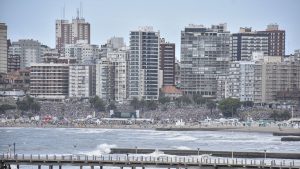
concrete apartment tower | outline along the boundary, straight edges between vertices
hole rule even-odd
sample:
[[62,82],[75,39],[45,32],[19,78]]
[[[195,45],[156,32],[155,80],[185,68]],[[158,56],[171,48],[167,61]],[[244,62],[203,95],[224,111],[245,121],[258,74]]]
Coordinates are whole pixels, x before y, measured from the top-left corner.
[[165,86],[174,86],[175,84],[175,43],[173,43],[165,42],[165,39],[161,39],[160,48],[160,70],[162,70],[162,81],[163,79],[162,85]]
[[207,98],[216,98],[217,90],[217,80],[220,75],[226,75],[230,59],[230,32],[227,31],[227,24],[221,24],[217,25],[214,25],[210,28],[205,27],[202,25],[190,25],[186,27],[181,33],[181,61],[180,70],[181,84],[181,88],[184,94],[199,94]]
[[7,51],[8,51],[7,46],[7,27],[5,23],[0,23],[0,73],[7,73],[7,54],[8,56]]
[[140,99],[151,100],[157,100],[159,95],[159,61],[160,39],[160,32],[154,31],[152,27],[142,27],[137,30],[130,32],[130,43],[129,66],[129,99],[136,97]]
[[258,34],[261,34],[268,35],[268,56],[284,56],[285,54],[285,30],[279,30],[279,28],[278,24],[269,24],[268,26],[267,24],[267,29],[264,31],[258,31]]
[[61,52],[65,46],[65,44],[76,44],[78,40],[83,40],[87,41],[88,44],[90,44],[90,24],[87,22],[85,20],[82,16],[79,16],[79,12],[77,9],[77,17],[74,19],[72,19],[72,23],[68,23],[70,22],[67,20],[56,20],[56,49],[58,49],[60,53]]
[[240,32],[232,34],[232,41],[231,46],[232,60],[237,61],[250,61],[254,52],[262,52],[265,54],[263,55],[268,55],[268,43],[269,35],[255,32],[250,28],[244,27],[246,28],[240,28]]

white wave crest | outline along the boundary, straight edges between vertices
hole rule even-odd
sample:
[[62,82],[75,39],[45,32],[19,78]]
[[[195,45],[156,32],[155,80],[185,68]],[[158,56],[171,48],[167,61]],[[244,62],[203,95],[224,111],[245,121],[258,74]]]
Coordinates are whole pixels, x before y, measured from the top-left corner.
[[180,146],[176,147],[178,146],[173,146],[173,148],[180,150],[190,150],[192,149],[186,146]]
[[167,140],[171,140],[186,141],[193,141],[198,139],[196,138],[191,136],[187,136],[183,135],[182,136],[178,136],[170,138],[167,138]]
[[111,148],[115,148],[118,147],[114,144],[109,144],[103,143],[105,144],[101,144],[96,147],[96,149],[91,151],[81,153],[83,154],[92,156],[93,155],[100,155],[109,154],[111,152]]

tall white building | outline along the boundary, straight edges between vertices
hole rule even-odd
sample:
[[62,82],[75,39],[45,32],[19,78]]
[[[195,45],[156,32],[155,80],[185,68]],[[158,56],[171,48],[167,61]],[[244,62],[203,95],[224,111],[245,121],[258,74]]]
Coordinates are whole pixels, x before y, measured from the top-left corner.
[[0,73],[7,73],[7,25],[6,27],[5,23],[0,23]]
[[95,64],[96,59],[99,58],[99,46],[97,45],[92,45],[87,43],[87,41],[79,41],[75,44],[66,44],[64,50],[64,57],[69,58],[74,58],[78,64]]
[[229,97],[238,99],[241,101],[254,101],[254,74],[255,62],[251,61],[235,61],[230,64],[229,72],[226,81],[227,79],[227,89],[224,89],[227,91],[225,97],[227,98]]
[[107,53],[107,57],[104,57],[100,59],[96,66],[96,95],[97,95],[101,98],[107,100],[114,100],[118,102],[122,102],[126,100],[128,95],[127,90],[128,86],[127,73],[128,66],[127,68],[128,51],[124,50],[120,50],[118,51],[112,51]]
[[159,63],[160,32],[154,31],[152,27],[142,27],[138,30],[130,32],[130,45],[129,68],[129,99],[136,97],[140,99],[151,100],[157,100],[159,95]]
[[112,63],[107,59],[109,58],[103,57],[105,58],[101,58],[96,65],[96,95],[100,97],[102,99],[109,101],[114,100],[114,75]]
[[114,100],[118,102],[122,102],[126,100],[127,98],[128,93],[127,92],[128,82],[127,75],[128,71],[127,68],[128,51],[124,50],[126,51],[119,51],[109,52],[107,56],[108,59],[111,63],[113,67],[113,71],[114,95]]
[[70,65],[69,68],[69,97],[86,98],[91,97],[95,95],[96,85],[96,66],[94,65]]

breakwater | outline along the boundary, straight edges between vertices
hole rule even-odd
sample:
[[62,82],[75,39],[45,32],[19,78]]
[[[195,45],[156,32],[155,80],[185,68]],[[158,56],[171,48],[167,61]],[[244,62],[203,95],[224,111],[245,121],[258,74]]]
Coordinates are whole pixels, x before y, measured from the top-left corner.
[[[163,149],[158,150],[164,152],[164,154],[174,155],[183,156],[208,154],[212,156],[221,157],[232,157],[232,155],[236,158],[269,158],[288,159],[300,159],[300,153],[287,153],[267,152],[243,152],[237,151],[233,152],[229,151],[220,151],[194,150],[179,150]],[[147,154],[152,153],[156,151],[155,149],[145,149],[125,148],[111,148],[111,154],[128,154],[126,153],[135,154],[133,153],[140,154]]]

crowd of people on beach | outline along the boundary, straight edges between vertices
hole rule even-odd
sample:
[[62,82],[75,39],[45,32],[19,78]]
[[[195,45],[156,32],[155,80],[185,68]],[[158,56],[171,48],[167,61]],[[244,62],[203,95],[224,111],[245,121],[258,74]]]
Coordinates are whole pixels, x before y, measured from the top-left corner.
[[[126,119],[122,120],[109,119],[111,116],[110,110],[102,111],[96,111],[91,105],[88,100],[66,100],[64,101],[43,101],[39,102],[41,106],[40,111],[34,114],[31,113],[31,117],[28,117],[29,112],[19,112],[21,110],[7,111],[6,116],[2,114],[0,124],[1,126],[10,125],[12,126],[18,124],[40,126],[71,126],[79,127],[102,126],[133,126],[147,128],[154,126],[175,125],[179,120],[183,122],[187,125],[200,125],[204,120],[211,119],[218,119],[223,118],[221,111],[216,108],[212,110],[208,109],[204,106],[194,105],[190,105],[179,107],[170,105],[158,106],[158,108],[154,110],[140,110],[139,119]],[[269,119],[273,109],[264,107],[257,108],[240,109],[235,117],[244,121],[251,119],[254,120]],[[129,104],[117,104],[115,111],[125,112],[128,111],[134,111]],[[34,118],[38,115],[38,119]],[[17,117],[16,114],[20,114]],[[138,120],[143,119],[145,120]]]

